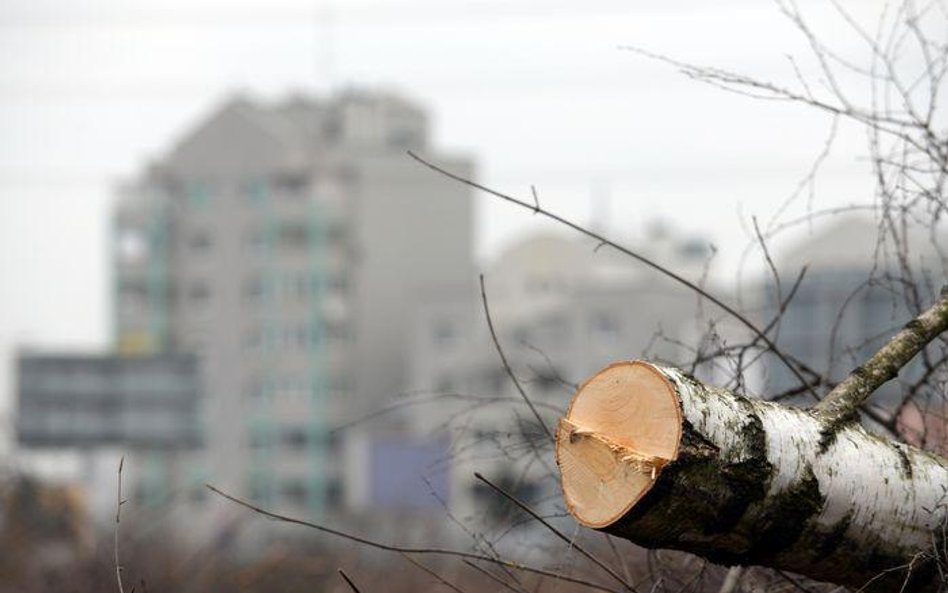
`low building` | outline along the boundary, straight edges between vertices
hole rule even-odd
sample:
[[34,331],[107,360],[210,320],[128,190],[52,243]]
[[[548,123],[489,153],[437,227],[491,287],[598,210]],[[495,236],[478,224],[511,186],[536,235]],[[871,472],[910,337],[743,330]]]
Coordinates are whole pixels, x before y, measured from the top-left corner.
[[118,458],[127,457],[125,476],[126,491],[138,510],[155,509],[173,496],[179,500],[194,500],[204,496],[203,476],[180,469],[193,465],[204,444],[204,399],[196,358],[188,355],[126,357],[107,355],[20,353],[16,361],[16,390],[15,429],[18,457],[27,469],[42,478],[62,483],[74,483],[84,489],[92,517],[102,520],[114,511],[114,487]]
[[16,361],[17,391],[16,439],[19,446],[25,448],[90,448],[120,445],[133,449],[194,449],[202,444],[202,399],[196,359],[192,356],[174,355],[143,357],[20,354]]

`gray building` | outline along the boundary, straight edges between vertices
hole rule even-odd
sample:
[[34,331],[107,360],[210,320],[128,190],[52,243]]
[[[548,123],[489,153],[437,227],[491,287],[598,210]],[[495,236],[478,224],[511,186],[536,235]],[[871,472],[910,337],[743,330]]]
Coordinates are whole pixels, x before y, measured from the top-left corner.
[[198,448],[201,444],[202,403],[195,359],[190,356],[128,357],[81,355],[21,354],[16,359],[17,394],[16,437],[19,446],[32,449],[45,448],[76,448],[85,449],[121,445],[140,450],[157,449],[169,450]]
[[419,107],[388,94],[343,93],[323,101],[298,97],[272,106],[236,98],[205,118],[168,153],[122,189],[115,213],[115,341],[124,356],[184,351],[198,355],[206,395],[206,454],[183,470],[199,482],[210,481],[234,493],[288,511],[318,515],[329,509],[358,506],[366,465],[360,462],[360,431],[332,432],[333,427],[372,408],[383,397],[406,388],[409,366],[410,309],[421,298],[471,285],[472,205],[468,189],[431,173],[405,155],[410,148],[465,176],[474,175],[470,160],[436,153],[428,145],[428,119]]
[[80,486],[84,505],[95,521],[103,522],[114,518],[116,468],[120,457],[127,458],[126,487],[133,481],[137,486],[125,489],[138,511],[160,509],[175,494],[183,499],[203,497],[204,487],[179,469],[190,466],[203,445],[204,401],[195,357],[181,354],[130,357],[94,354],[56,353],[19,352],[15,362],[16,380],[15,431],[18,461],[41,479]]

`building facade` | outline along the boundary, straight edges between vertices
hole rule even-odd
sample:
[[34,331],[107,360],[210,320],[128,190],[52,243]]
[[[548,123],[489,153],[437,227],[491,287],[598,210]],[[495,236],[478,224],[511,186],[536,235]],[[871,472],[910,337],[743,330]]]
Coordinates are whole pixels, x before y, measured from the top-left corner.
[[16,360],[17,391],[16,432],[18,445],[27,448],[72,448],[89,449],[120,444],[142,449],[193,449],[202,446],[202,400],[195,359],[191,356],[129,357],[85,355],[62,355],[21,353]]
[[409,309],[421,298],[471,284],[472,206],[468,189],[431,173],[406,156],[406,149],[417,151],[466,177],[474,174],[469,159],[435,154],[428,145],[428,120],[421,108],[387,94],[345,93],[324,101],[296,98],[273,106],[237,98],[209,116],[159,161],[122,189],[114,216],[115,340],[118,351],[127,356],[165,352],[192,352],[198,357],[207,400],[205,411],[205,452],[188,471],[197,486],[209,481],[233,493],[282,510],[313,516],[358,504],[365,465],[351,453],[365,436],[357,430],[337,432],[334,427],[368,410],[387,395],[404,389],[408,378]]

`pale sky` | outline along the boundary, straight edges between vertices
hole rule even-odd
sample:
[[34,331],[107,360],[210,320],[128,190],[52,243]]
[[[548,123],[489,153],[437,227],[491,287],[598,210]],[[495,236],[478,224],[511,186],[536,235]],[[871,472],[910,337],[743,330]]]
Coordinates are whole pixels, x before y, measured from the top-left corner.
[[[281,98],[294,91],[325,93],[351,85],[400,91],[431,110],[437,147],[474,156],[484,184],[526,196],[535,183],[545,206],[585,223],[594,222],[633,243],[648,222],[661,217],[686,233],[701,234],[722,249],[718,276],[726,285],[747,237],[739,217],[769,220],[820,152],[831,125],[828,116],[786,103],[748,99],[689,80],[674,69],[621,48],[633,45],[685,60],[735,70],[791,86],[796,83],[791,55],[817,93],[823,87],[804,39],[773,3],[755,0],[632,2],[625,0],[550,1],[349,0],[336,2],[188,0],[3,0],[0,9],[0,412],[8,407],[11,384],[9,360],[17,347],[105,348],[109,337],[108,213],[114,184],[157,156],[232,93],[241,91],[264,100]],[[872,201],[864,134],[844,124],[820,178],[814,207]],[[541,225],[536,218],[485,197],[477,198],[477,254],[482,259],[495,254],[518,235]],[[825,2],[799,2],[815,29],[843,55],[867,64],[868,50]],[[879,2],[847,2],[860,18],[875,15]],[[801,198],[787,212],[801,214],[809,205]]]

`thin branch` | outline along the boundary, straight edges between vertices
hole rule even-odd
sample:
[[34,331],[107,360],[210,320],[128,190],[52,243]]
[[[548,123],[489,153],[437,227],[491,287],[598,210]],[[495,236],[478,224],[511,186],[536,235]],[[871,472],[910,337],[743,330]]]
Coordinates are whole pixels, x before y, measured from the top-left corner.
[[475,477],[487,485],[505,498],[512,502],[519,508],[527,513],[578,552],[603,570],[625,587],[628,591],[636,592],[634,586],[601,560],[586,550],[578,543],[568,537],[545,519],[516,497],[499,486],[494,484],[480,473],[475,472]]
[[122,498],[122,474],[124,462],[124,455],[123,455],[118,466],[117,474],[118,478],[117,491],[117,497],[114,534],[114,562],[117,585],[119,593],[124,593],[124,588],[122,578],[122,573],[123,569],[120,563],[119,552],[119,530],[121,507],[125,502]]
[[927,310],[910,322],[864,364],[854,370],[819,403],[814,406],[813,411],[822,417],[829,427],[834,428],[854,418],[858,408],[871,394],[883,384],[896,376],[905,365],[934,339],[948,328],[948,291],[943,290],[938,300]]
[[351,534],[311,522],[269,511],[237,497],[222,491],[210,484],[204,484],[210,491],[230,501],[256,513],[276,521],[287,523],[309,528],[373,548],[385,551],[409,554],[424,554],[446,556],[481,561],[576,584],[595,590],[621,593],[620,590],[582,578],[563,575],[553,571],[538,568],[511,561],[484,555],[442,548],[417,548],[387,544]]
[[[776,301],[780,303],[784,302],[782,284],[777,267],[772,258],[764,238],[760,230],[756,216],[753,216],[752,221],[755,234],[760,246],[767,265],[770,270],[774,280],[776,295]],[[775,334],[775,340],[777,339]]]
[[407,553],[402,553],[403,557],[412,564],[433,577],[446,586],[459,593],[467,593],[458,587],[423,564],[412,558]]
[[[523,403],[519,398],[508,396],[494,396],[484,397],[472,394],[454,393],[432,393],[418,392],[417,396],[385,406],[381,407],[362,416],[334,427],[329,432],[335,434],[355,426],[403,409],[421,405],[436,404],[446,400],[452,400],[464,402],[473,402],[473,407],[484,407],[497,404],[514,404],[519,405]],[[537,407],[546,409],[557,414],[564,414],[564,408],[547,402],[540,401],[532,404]]]
[[490,312],[485,288],[484,275],[479,276],[481,296],[485,316],[493,343],[507,374],[511,379],[520,395],[531,411],[535,418],[551,441],[555,440],[555,437],[541,416],[516,377],[511,368],[500,344],[495,330]]
[[473,569],[486,576],[490,579],[515,593],[523,593],[512,586],[501,578],[480,566],[469,560],[466,559],[461,562]]
[[345,572],[339,567],[337,570],[340,576],[348,585],[354,593],[361,593],[360,589],[359,589]]
[[[407,151],[408,155],[427,168],[465,185],[485,192],[508,202],[536,212],[554,221],[611,247],[683,285],[711,302],[733,317],[757,336],[778,358],[803,385],[810,385],[798,369],[755,324],[745,316],[704,289],[667,268],[640,254],[618,244],[595,232],[543,208],[539,208],[512,196],[489,188],[474,181],[457,175],[426,160],[411,151]],[[814,397],[818,397],[814,391]]]

